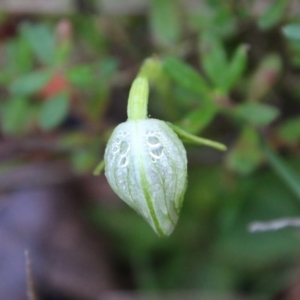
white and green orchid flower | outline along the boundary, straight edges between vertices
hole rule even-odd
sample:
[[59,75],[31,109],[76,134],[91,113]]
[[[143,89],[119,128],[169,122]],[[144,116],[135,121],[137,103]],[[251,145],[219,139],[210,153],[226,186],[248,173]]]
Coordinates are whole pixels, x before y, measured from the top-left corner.
[[178,136],[195,143],[205,144],[225,151],[225,146],[221,144],[191,135],[173,125],[160,120],[148,118],[147,113],[148,95],[149,91],[148,80],[140,75],[133,83],[130,91],[128,103],[128,120],[115,128],[107,144],[104,159],[95,170],[95,174],[99,174],[104,166],[107,179],[111,187],[118,196],[146,220],[157,234],[162,237],[169,236],[174,229],[178,219],[182,204],[187,183],[187,157],[185,149]]

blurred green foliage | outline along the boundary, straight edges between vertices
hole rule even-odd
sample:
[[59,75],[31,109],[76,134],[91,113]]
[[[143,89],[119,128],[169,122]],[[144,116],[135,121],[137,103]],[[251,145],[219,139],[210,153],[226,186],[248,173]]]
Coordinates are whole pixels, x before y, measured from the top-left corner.
[[[88,217],[106,232],[115,256],[132,269],[136,289],[197,289],[244,293],[253,297],[273,295],[286,287],[294,271],[300,243],[294,227],[272,232],[250,233],[247,225],[256,220],[266,221],[278,218],[300,216],[299,174],[300,160],[300,87],[299,83],[300,53],[300,16],[293,14],[288,1],[278,0],[260,6],[258,1],[199,1],[190,6],[181,1],[152,0],[146,13],[140,17],[130,16],[110,17],[78,15],[60,21],[49,17],[17,24],[16,34],[2,41],[0,67],[1,127],[2,135],[7,139],[16,137],[23,140],[33,137],[42,138],[50,136],[54,143],[62,146],[64,151],[51,159],[64,158],[69,160],[77,174],[89,174],[102,158],[105,144],[113,127],[124,120],[128,89],[144,59],[154,54],[160,65],[154,68],[149,111],[152,117],[170,121],[190,132],[224,142],[230,149],[222,156],[213,150],[188,146],[189,183],[179,223],[171,238],[164,240],[158,239],[142,219],[126,207],[109,208],[104,205],[90,209]],[[6,26],[3,18],[1,26]]]

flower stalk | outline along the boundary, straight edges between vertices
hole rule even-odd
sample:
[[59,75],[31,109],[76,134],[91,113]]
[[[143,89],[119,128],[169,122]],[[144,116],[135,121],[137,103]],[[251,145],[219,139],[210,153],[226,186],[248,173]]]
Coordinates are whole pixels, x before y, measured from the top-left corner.
[[148,99],[149,91],[149,87],[148,80],[144,77],[137,77],[134,81],[130,90],[127,109],[128,120],[139,120],[146,119],[147,117]]

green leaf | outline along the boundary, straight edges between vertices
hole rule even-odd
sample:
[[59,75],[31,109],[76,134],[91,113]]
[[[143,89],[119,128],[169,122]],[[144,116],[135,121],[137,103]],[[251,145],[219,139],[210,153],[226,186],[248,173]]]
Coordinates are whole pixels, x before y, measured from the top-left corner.
[[84,40],[85,45],[89,46],[89,51],[92,51],[92,53],[101,56],[107,54],[108,48],[107,38],[102,26],[99,26],[98,19],[96,18],[89,18],[84,14],[77,14],[76,17],[72,19],[72,24],[74,27],[74,32],[79,36],[81,40]]
[[300,41],[300,24],[288,24],[282,28],[283,34],[288,38],[292,40],[299,41]]
[[50,27],[44,24],[36,24],[34,25],[29,23],[25,23],[21,28],[21,35],[30,43],[31,47],[35,54],[41,62],[47,65],[51,65],[55,63],[56,55],[55,43],[55,39],[54,32],[50,28]]
[[11,93],[22,96],[28,96],[33,94],[39,91],[50,79],[52,75],[52,72],[48,71],[34,71],[32,72],[24,75],[18,78],[10,84],[9,88]]
[[13,77],[16,74],[31,72],[30,71],[33,67],[33,54],[30,46],[27,40],[22,37],[18,37],[11,40],[7,40],[3,45],[5,52],[5,70],[7,74],[9,72]]
[[260,147],[260,141],[259,136],[257,132],[253,127],[248,126],[243,129],[241,134],[233,148],[229,154],[227,158],[226,162],[230,169],[232,169],[242,174],[248,174],[255,170],[260,164],[263,158],[263,153]]
[[179,40],[181,27],[180,24],[179,12],[177,4],[177,1],[171,0],[152,0],[151,3],[150,19],[150,23],[152,28],[152,31],[156,40],[159,44],[166,45],[170,45]]
[[220,87],[223,83],[224,80],[227,75],[227,59],[225,50],[223,45],[221,41],[212,32],[208,31],[204,31],[200,36],[200,45],[201,57],[202,57],[201,61],[205,72],[211,81],[216,87]]
[[271,166],[276,174],[282,179],[298,199],[299,201],[300,199],[300,179],[298,175],[274,152],[267,146],[265,146],[264,149]]
[[46,99],[41,108],[39,119],[39,121],[41,128],[45,130],[49,130],[53,129],[59,125],[60,125],[67,115],[69,108],[69,97],[67,93],[61,93],[50,98]]
[[215,116],[218,110],[217,109],[214,105],[206,105],[208,104],[204,105],[199,109],[197,109],[185,115],[184,119],[180,121],[179,126],[192,133],[196,133],[203,129],[208,125],[209,125]]
[[[71,157],[72,163],[73,168],[76,173],[81,173],[90,172],[95,166],[99,157],[96,156],[94,152],[90,151],[87,149],[80,149],[73,152]],[[97,174],[98,175],[101,173]]]
[[111,77],[116,71],[118,67],[118,63],[117,59],[116,59],[112,57],[107,57],[106,59],[101,61],[98,65],[98,67],[102,77],[106,79]]
[[81,87],[85,87],[90,85],[93,81],[93,70],[92,66],[88,65],[79,65],[71,68],[67,73],[67,77],[70,82],[76,86]]
[[249,88],[247,98],[248,99],[257,101],[263,99],[272,88],[276,82],[282,69],[282,60],[278,55],[272,54],[264,58],[261,62],[254,74],[250,80]]
[[253,103],[245,103],[237,106],[234,111],[235,115],[236,116],[242,118],[247,121],[253,124],[254,125],[261,126],[265,126],[269,124],[278,117],[279,113],[280,113],[278,109],[274,107],[268,105],[257,103],[251,102]]
[[2,116],[2,128],[5,133],[10,134],[18,134],[23,133],[27,125],[29,108],[28,102],[25,100],[27,99],[17,97],[18,98],[13,98],[8,100],[5,105],[4,108]]
[[300,139],[300,117],[295,117],[297,118],[290,119],[288,120],[280,126],[278,131],[279,135],[283,141],[290,143],[297,143]]
[[[189,27],[198,32],[209,29],[214,32],[223,37],[230,37],[234,36],[238,29],[237,22],[237,14],[236,10],[232,10],[230,6],[227,1],[203,1],[205,2],[197,1],[193,1],[193,10],[187,19],[187,22],[189,22]],[[213,4],[210,2],[216,2]]]
[[222,83],[222,89],[227,93],[230,91],[239,80],[246,68],[247,64],[247,48],[249,48],[245,45],[240,45],[236,50],[230,62],[226,71],[226,75],[223,82]]
[[259,19],[258,21],[258,25],[261,29],[266,30],[272,28],[272,27],[277,25],[282,19],[286,11],[289,1],[283,0],[279,0],[275,1],[272,1],[270,5],[264,13]]
[[208,94],[209,88],[207,84],[201,75],[195,70],[185,63],[181,61],[176,58],[170,57],[166,57],[163,62],[163,68],[166,73],[178,84],[187,89],[202,96]]

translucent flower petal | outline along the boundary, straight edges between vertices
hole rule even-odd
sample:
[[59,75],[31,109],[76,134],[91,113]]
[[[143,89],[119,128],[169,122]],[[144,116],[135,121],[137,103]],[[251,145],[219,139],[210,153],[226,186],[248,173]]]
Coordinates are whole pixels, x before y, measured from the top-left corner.
[[187,161],[185,148],[182,143],[174,132],[165,122],[154,119],[144,119],[142,120],[130,120],[117,126],[109,140],[105,152],[105,174],[111,187],[121,199],[138,212],[151,226],[159,236],[167,236],[171,234],[177,222],[181,207],[186,186],[187,176]]

